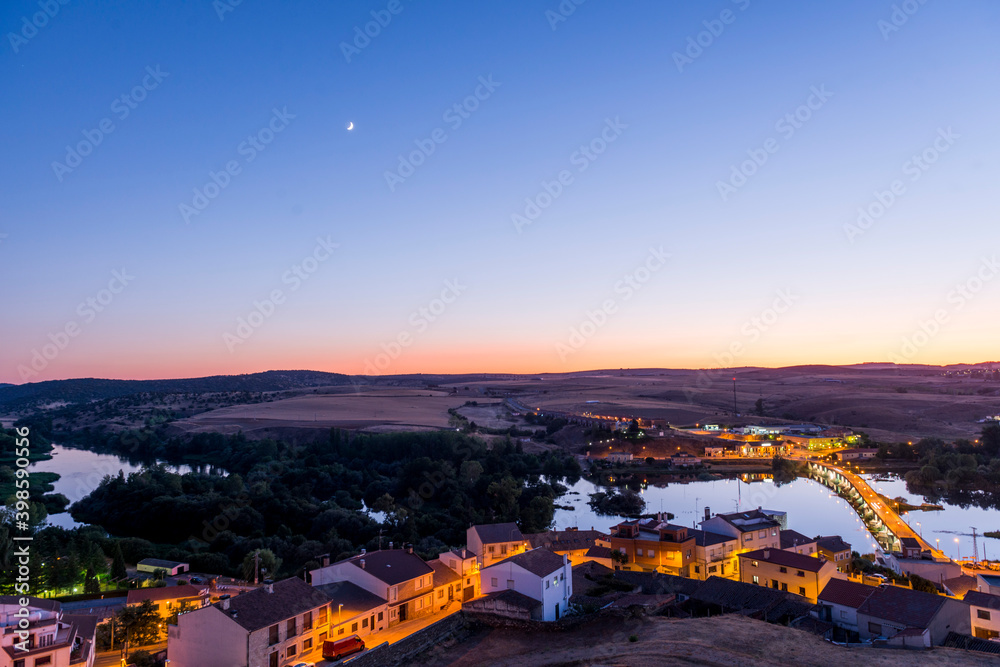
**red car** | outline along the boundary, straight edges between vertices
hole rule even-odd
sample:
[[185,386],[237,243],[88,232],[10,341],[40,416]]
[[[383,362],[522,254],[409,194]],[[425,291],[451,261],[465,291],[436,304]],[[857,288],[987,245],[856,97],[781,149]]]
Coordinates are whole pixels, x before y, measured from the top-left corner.
[[353,635],[344,639],[334,641],[330,640],[324,641],[323,648],[323,656],[325,660],[338,660],[348,655],[365,650],[366,647],[364,642],[358,635]]

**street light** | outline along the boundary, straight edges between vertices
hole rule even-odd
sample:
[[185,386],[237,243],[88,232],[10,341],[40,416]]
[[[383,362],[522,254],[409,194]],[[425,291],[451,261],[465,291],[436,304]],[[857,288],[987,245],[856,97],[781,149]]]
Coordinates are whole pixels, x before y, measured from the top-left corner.
[[960,545],[959,538],[955,537],[954,540],[956,544],[957,558],[957,560],[960,560]]
[[340,603],[338,609],[338,626],[342,621],[342,607],[345,605],[342,603]]

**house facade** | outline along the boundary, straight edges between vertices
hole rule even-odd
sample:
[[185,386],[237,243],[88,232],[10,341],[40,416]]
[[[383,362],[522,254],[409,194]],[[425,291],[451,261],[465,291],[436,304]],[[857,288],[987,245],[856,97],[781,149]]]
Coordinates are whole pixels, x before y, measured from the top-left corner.
[[970,620],[973,636],[983,639],[995,639],[1000,637],[1000,596],[974,591],[968,591],[962,600],[970,606]]
[[572,595],[572,567],[567,557],[557,555],[543,548],[537,548],[516,555],[483,569],[481,573],[483,593],[490,595],[512,590],[541,604],[534,620],[555,621],[564,616],[569,606],[569,601]]
[[324,639],[339,640],[355,634],[363,638],[377,633],[388,628],[388,604],[386,600],[348,581],[334,582],[314,587],[329,598],[329,629]]
[[780,549],[780,532],[783,528],[782,521],[785,513],[767,510],[758,509],[742,512],[716,515],[701,522],[701,530],[734,537],[739,539],[739,551],[747,551],[765,548]]
[[274,583],[268,582],[261,588],[229,598],[225,596],[215,604],[178,615],[177,624],[168,627],[168,651],[171,667],[286,667],[302,661],[321,660],[322,642],[329,637],[330,619],[330,602],[326,595],[296,577]]
[[837,566],[837,570],[843,572],[850,564],[852,557],[852,548],[850,544],[845,542],[838,534],[834,536],[822,536],[816,539],[816,543],[819,555],[829,561],[833,562]]
[[692,529],[687,532],[695,539],[694,560],[690,563],[688,577],[701,580],[714,576],[735,580],[739,580],[739,560],[738,556],[740,542],[739,538],[729,535]]
[[[0,640],[0,667],[32,667],[36,665],[48,667],[93,667],[95,658],[96,617],[64,614],[61,605],[58,601],[18,596],[0,596],[0,626],[2,633]],[[21,605],[22,599],[28,602],[26,606]]]
[[140,605],[148,599],[153,605],[160,617],[165,620],[180,612],[201,608],[208,605],[210,601],[210,593],[208,588],[204,586],[187,584],[179,586],[153,587],[129,590],[125,603],[129,606]]
[[843,579],[831,578],[819,595],[814,613],[820,620],[831,623],[836,626],[856,635],[859,631],[858,624],[858,610],[865,601],[876,589],[875,587]]
[[528,544],[517,525],[513,523],[500,523],[498,524],[484,524],[473,526],[467,529],[467,549],[476,554],[479,560],[480,568],[485,568],[498,561],[523,552],[528,549]]
[[740,554],[740,580],[745,583],[750,583],[800,595],[815,604],[819,595],[836,571],[834,564],[818,558],[779,549],[767,548]]
[[810,556],[818,556],[818,546],[815,538],[810,538],[793,530],[781,530],[779,533],[779,542],[782,550],[791,551],[798,554]]
[[559,555],[566,555],[572,565],[576,565],[591,560],[587,555],[592,547],[609,546],[608,535],[596,530],[580,530],[576,528],[569,528],[562,531],[553,530],[542,533],[529,534],[523,535],[531,548],[543,547]]
[[434,569],[408,548],[366,552],[333,564],[311,571],[311,582],[316,586],[343,581],[348,581],[387,601],[388,608],[387,627],[434,613]]
[[661,514],[655,519],[624,521],[613,527],[608,538],[609,545],[612,551],[618,551],[625,560],[620,569],[637,571],[658,572],[686,577],[695,556],[695,538],[689,534],[686,527],[671,524],[666,521],[666,515]]
[[897,642],[909,646],[919,646],[928,647],[941,645],[949,632],[971,634],[970,607],[965,602],[938,595],[895,586],[879,586],[858,609],[858,625],[860,637],[864,640],[880,638],[892,639],[901,634]]

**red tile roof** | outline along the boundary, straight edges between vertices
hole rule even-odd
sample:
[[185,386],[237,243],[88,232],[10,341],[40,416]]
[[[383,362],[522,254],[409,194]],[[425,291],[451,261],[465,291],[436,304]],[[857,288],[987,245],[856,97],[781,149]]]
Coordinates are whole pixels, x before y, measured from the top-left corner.
[[858,609],[863,603],[877,588],[859,583],[836,578],[830,580],[819,595],[817,600],[851,608]]

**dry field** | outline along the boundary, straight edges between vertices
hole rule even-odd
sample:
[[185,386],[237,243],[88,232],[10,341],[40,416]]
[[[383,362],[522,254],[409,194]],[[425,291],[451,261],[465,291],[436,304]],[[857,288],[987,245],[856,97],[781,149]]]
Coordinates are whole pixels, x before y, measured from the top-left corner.
[[[694,665],[757,667],[794,665],[803,667],[861,664],[871,667],[894,667],[916,665],[929,667],[998,664],[1000,659],[986,654],[947,649],[914,652],[894,649],[846,648],[830,644],[815,636],[798,630],[732,615],[718,617],[675,620],[658,617],[631,619],[604,619],[567,632],[526,632],[503,630],[484,630],[458,642],[450,642],[436,647],[411,664],[423,667],[464,667],[479,666],[514,667],[550,665],[564,667]],[[632,633],[638,637],[636,643],[627,640]]]
[[448,409],[461,406],[468,398],[450,395],[446,392],[426,389],[409,389],[362,388],[344,393],[312,393],[264,403],[234,406],[210,411],[173,423],[185,432],[212,431],[230,433],[240,430],[249,435],[256,431],[296,428],[314,429],[335,427],[350,429],[393,430],[413,430],[448,427]]

